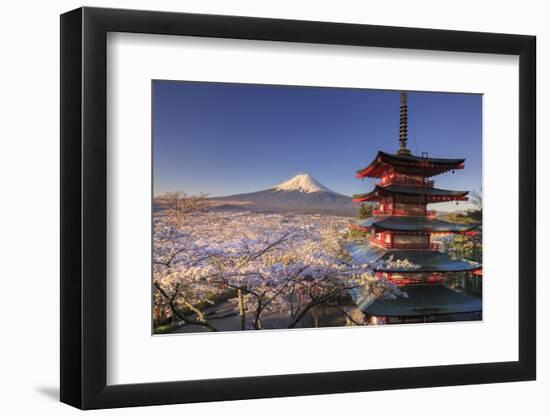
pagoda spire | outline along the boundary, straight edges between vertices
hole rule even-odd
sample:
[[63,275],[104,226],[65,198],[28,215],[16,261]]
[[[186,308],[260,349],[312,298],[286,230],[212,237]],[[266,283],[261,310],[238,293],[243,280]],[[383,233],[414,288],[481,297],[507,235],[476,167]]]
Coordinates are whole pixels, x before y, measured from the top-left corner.
[[411,151],[406,147],[407,143],[407,93],[402,91],[400,100],[401,104],[400,105],[400,124],[399,137],[400,147],[396,154],[403,155],[411,155]]

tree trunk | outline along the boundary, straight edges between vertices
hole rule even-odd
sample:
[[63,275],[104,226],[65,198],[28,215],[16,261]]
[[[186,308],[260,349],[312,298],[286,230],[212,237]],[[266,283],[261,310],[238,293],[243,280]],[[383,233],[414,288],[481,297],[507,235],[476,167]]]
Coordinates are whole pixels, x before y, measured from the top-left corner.
[[254,329],[259,330],[263,329],[262,328],[261,315],[263,308],[262,299],[260,298],[257,305],[256,312],[254,320]]
[[244,306],[244,300],[241,288],[237,290],[238,301],[238,305],[240,320],[240,324],[241,330],[245,330],[246,320],[246,318]]

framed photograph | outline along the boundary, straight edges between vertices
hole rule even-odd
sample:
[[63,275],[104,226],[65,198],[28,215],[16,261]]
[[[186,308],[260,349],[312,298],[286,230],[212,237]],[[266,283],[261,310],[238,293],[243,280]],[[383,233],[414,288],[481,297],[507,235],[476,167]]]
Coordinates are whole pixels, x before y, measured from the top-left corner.
[[534,380],[536,375],[535,258],[536,249],[535,140],[535,37],[527,36],[303,21],[94,8],[82,8],[61,15],[61,401],[85,409]]

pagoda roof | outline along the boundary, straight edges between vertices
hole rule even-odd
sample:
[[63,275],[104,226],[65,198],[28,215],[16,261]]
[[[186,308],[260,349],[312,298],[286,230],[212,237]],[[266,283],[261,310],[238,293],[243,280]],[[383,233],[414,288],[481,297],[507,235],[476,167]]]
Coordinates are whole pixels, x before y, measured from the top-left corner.
[[462,200],[470,191],[460,191],[450,190],[428,187],[413,186],[398,184],[389,184],[391,185],[384,186],[376,185],[372,192],[361,194],[357,194],[352,196],[354,202],[360,202],[372,200],[376,200],[379,195],[397,194],[419,196],[427,196],[429,200],[439,201]]
[[482,303],[480,299],[460,293],[441,284],[435,285],[421,285],[409,286],[401,289],[407,293],[407,297],[398,297],[395,299],[388,299],[380,297],[374,297],[365,289],[358,289],[351,292],[351,294],[359,308],[363,312],[373,316],[417,316],[482,312]]
[[362,178],[366,177],[377,178],[383,177],[389,168],[397,166],[410,168],[412,173],[416,173],[428,177],[441,174],[450,170],[464,168],[465,158],[454,159],[444,158],[432,158],[413,155],[393,154],[387,153],[382,151],[378,151],[377,155],[371,163],[366,167],[356,171],[356,178]]
[[375,229],[393,231],[414,232],[418,231],[429,232],[443,232],[454,233],[467,232],[472,230],[479,226],[479,223],[462,224],[449,222],[423,216],[377,216],[353,221],[352,225],[357,228],[368,230]]
[[[446,253],[432,250],[412,249],[408,250],[390,249],[384,249],[366,242],[361,244],[353,243],[349,245],[348,250],[353,259],[358,263],[368,263],[373,265],[373,271],[378,272],[412,273],[419,272],[461,272],[472,271],[482,268],[481,264],[459,259],[453,259]],[[416,268],[410,269],[405,266],[405,260],[417,266]],[[392,264],[386,265],[391,260]],[[397,264],[399,260],[401,265]]]

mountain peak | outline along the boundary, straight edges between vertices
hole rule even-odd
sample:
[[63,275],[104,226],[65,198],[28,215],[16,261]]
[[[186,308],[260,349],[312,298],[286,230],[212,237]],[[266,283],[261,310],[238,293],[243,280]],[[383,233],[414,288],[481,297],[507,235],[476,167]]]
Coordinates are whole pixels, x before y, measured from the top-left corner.
[[327,192],[334,193],[334,192],[320,183],[308,174],[306,173],[303,173],[296,175],[290,179],[277,185],[272,188],[279,191],[298,191],[306,193],[323,192]]

